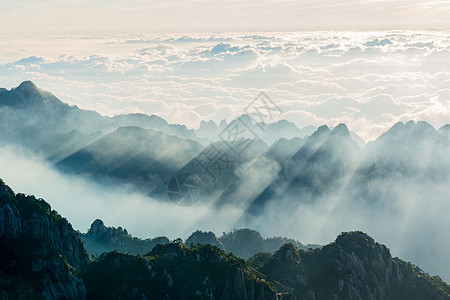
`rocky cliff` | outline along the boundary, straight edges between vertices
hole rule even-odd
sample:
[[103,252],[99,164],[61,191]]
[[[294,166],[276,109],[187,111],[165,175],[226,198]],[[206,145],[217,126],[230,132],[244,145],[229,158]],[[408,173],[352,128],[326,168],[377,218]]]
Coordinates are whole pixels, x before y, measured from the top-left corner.
[[0,234],[1,238],[0,245],[0,299],[35,298],[57,299],[61,297],[69,299],[86,299],[86,290],[80,274],[87,272],[89,268],[89,259],[81,241],[69,222],[52,209],[44,200],[22,194],[16,194],[0,180]]

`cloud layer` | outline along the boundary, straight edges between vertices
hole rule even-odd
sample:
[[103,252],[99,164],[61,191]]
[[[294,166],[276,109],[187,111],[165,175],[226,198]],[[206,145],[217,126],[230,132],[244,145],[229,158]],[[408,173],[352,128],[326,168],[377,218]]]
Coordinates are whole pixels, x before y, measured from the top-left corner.
[[56,36],[33,38],[0,38],[0,84],[8,89],[29,78],[39,86],[52,92],[62,100],[86,109],[92,109],[108,115],[135,112],[160,115],[173,123],[182,123],[195,128],[202,119],[218,121],[225,118],[229,120],[242,113],[246,105],[262,91],[266,92],[284,112],[283,117],[301,126],[327,124],[333,126],[343,121],[366,140],[372,140],[399,120],[425,120],[438,127],[450,121],[450,32],[387,31],[383,32],[322,32],[308,33],[190,34],[142,35]]

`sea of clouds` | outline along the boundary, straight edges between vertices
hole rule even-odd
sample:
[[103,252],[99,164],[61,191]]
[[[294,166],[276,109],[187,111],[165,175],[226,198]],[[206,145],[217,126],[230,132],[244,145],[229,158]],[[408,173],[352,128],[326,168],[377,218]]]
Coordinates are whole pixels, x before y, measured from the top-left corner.
[[50,91],[65,102],[108,115],[136,112],[160,115],[172,123],[181,123],[193,128],[198,127],[201,120],[229,120],[242,113],[247,104],[263,90],[284,111],[283,118],[294,122],[298,126],[346,123],[350,129],[367,141],[373,140],[398,121],[425,120],[437,128],[450,122],[450,32],[434,31],[375,31],[371,32],[328,32],[204,34],[142,34],[11,37],[0,37],[0,86],[10,89],[25,80],[32,80],[40,87]]

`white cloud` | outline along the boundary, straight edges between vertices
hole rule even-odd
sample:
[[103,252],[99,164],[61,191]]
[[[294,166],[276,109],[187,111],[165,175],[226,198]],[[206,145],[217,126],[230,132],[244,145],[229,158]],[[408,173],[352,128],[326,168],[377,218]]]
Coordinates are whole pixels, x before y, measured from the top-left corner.
[[16,86],[23,80],[31,79],[41,87],[54,93],[64,101],[108,115],[130,112],[140,112],[160,115],[175,123],[182,123],[195,128],[202,119],[219,121],[223,118],[230,120],[242,111],[249,102],[263,90],[280,106],[289,118],[300,126],[328,124],[333,125],[343,122],[367,140],[371,140],[399,120],[424,118],[438,128],[450,120],[449,93],[450,32],[382,31],[376,32],[331,32],[200,34],[131,34],[72,36],[52,36],[37,38],[0,38],[0,75],[2,86],[8,88]]

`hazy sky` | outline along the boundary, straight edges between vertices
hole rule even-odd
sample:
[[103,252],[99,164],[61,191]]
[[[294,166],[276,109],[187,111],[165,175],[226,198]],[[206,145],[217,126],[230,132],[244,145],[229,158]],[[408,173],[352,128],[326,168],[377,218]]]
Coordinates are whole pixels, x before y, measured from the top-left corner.
[[281,0],[277,1],[269,0],[248,1],[242,0],[219,1],[213,0],[152,0],[148,1],[138,0],[70,0],[66,1],[44,0],[2,0],[0,4],[0,30],[3,34],[30,33],[87,33],[110,32],[185,32],[254,31],[339,30],[406,29],[415,29],[422,30],[431,28],[450,29],[450,0],[431,0],[427,1],[409,0],[388,1],[384,0],[341,1],[333,0]]

